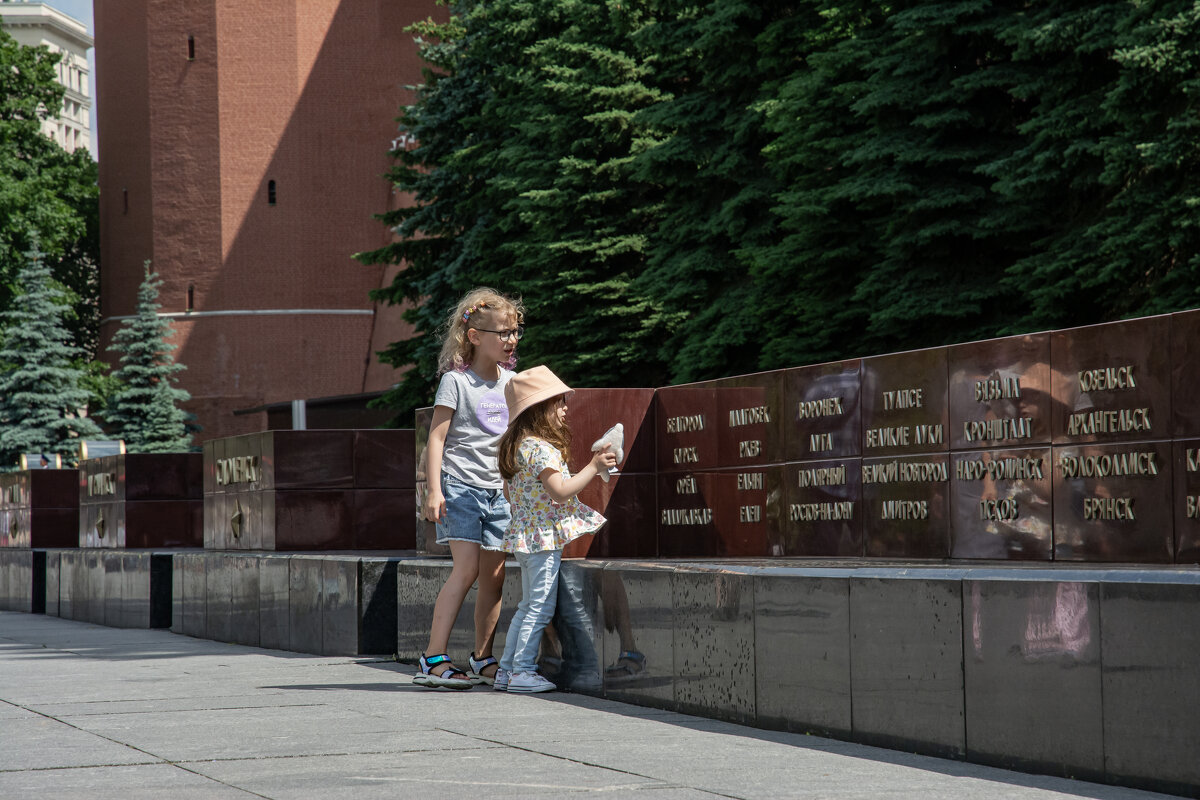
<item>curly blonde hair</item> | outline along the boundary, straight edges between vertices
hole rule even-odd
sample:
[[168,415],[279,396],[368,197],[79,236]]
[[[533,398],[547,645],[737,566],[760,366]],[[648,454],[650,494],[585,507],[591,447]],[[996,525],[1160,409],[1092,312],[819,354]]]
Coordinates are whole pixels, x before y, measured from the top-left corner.
[[438,361],[438,374],[456,370],[465,370],[474,360],[474,346],[467,337],[468,328],[475,327],[481,313],[492,312],[500,318],[514,317],[517,324],[524,324],[524,308],[520,298],[511,298],[488,287],[477,287],[463,296],[452,311],[443,327],[443,342]]

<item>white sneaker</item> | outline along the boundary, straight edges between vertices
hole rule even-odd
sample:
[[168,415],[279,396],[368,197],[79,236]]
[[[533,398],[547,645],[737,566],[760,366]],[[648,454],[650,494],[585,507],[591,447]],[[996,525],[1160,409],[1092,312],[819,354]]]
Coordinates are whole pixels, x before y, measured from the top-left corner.
[[556,690],[556,685],[536,672],[521,672],[511,675],[507,690],[511,693],[538,693]]
[[503,692],[508,690],[511,677],[510,672],[498,667],[492,688],[497,691]]

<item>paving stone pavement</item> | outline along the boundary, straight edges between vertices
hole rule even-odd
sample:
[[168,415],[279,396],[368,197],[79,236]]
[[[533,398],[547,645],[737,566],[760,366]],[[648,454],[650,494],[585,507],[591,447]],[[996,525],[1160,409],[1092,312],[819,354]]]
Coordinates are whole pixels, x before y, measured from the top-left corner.
[[1030,798],[1156,798],[1164,795],[1050,777],[1030,775],[802,735],[772,732],[573,694],[514,696],[479,688],[466,692],[436,692],[411,685],[412,667],[374,659],[311,656],[194,639],[165,631],[116,629],[37,615],[0,611],[0,798],[314,798],[437,797],[524,798],[602,795],[667,800],[702,798]]

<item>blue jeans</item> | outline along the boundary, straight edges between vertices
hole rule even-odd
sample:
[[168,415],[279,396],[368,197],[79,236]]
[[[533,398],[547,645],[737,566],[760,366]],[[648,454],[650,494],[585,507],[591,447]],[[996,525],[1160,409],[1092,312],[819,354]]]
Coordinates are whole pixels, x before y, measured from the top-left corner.
[[557,596],[557,587],[562,555],[562,550],[549,550],[532,553],[514,553],[521,570],[522,597],[508,630],[504,653],[500,661],[500,668],[514,674],[522,672],[536,672],[538,654],[543,633],[554,614]]
[[502,550],[504,536],[511,518],[510,507],[501,489],[490,489],[473,486],[449,475],[443,470],[441,484],[446,504],[445,517],[436,523],[436,543],[445,545],[450,541],[465,541],[479,544],[484,550]]

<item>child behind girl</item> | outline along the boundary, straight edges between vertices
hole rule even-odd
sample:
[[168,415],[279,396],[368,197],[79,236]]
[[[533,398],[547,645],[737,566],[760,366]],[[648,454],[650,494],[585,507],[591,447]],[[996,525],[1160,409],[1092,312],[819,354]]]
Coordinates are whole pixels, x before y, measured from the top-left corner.
[[568,386],[543,365],[512,376],[505,388],[510,423],[499,444],[499,466],[511,504],[513,517],[503,541],[504,551],[514,553],[521,569],[522,599],[512,619],[494,686],[496,690],[525,693],[551,691],[558,687],[537,672],[537,657],[542,634],[554,614],[563,546],[577,537],[594,532],[606,522],[602,515],[578,501],[575,495],[603,470],[616,465],[616,457],[606,446],[573,478],[567,468],[571,435],[566,423]]
[[[454,566],[435,603],[429,640],[413,683],[436,688],[467,689],[478,683],[492,683],[498,666],[491,652],[500,608],[505,555],[500,546],[511,515],[497,467],[497,442],[508,426],[508,412],[504,393],[515,359],[515,349],[523,331],[523,310],[520,303],[487,288],[477,288],[462,298],[451,315],[439,361],[440,378],[426,452],[428,491],[422,510],[425,519],[436,522],[436,542],[449,545]],[[470,673],[457,668],[446,653],[450,633],[465,597],[477,578],[479,584],[475,608],[475,648],[469,659]]]

